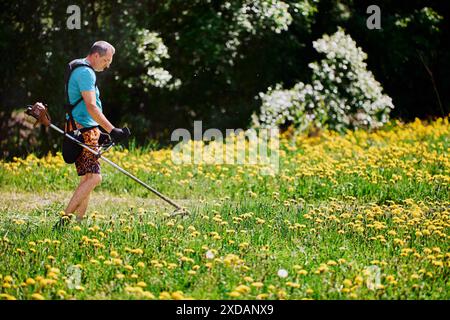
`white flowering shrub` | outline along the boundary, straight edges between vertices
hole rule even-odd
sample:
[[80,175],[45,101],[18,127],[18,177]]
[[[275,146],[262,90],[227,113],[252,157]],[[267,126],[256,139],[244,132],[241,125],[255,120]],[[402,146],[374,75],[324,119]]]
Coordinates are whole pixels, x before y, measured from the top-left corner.
[[[315,100],[313,87],[309,84],[306,85],[300,81],[291,90],[285,90],[281,89],[281,85],[278,83],[274,89],[270,88],[268,89],[267,93],[260,93],[259,96],[262,102],[260,117],[253,116],[253,120],[254,126],[269,127],[280,126],[289,123],[293,123],[302,131],[310,126],[315,117],[308,109],[312,109],[311,101]],[[309,103],[305,103],[305,101],[309,101]]]
[[273,0],[247,0],[243,2],[242,7],[236,12],[236,19],[240,27],[253,34],[256,34],[256,28],[266,29],[267,28],[276,33],[280,33],[287,30],[292,21],[292,17],[288,11],[289,5],[283,1]]
[[289,11],[289,4],[278,0],[246,0],[242,1],[226,1],[221,4],[218,16],[231,15],[232,22],[229,29],[224,36],[225,40],[225,49],[229,54],[225,56],[229,64],[234,66],[234,61],[238,54],[238,49],[240,45],[264,31],[269,31],[277,34],[287,30],[293,19]]
[[168,71],[161,67],[164,59],[170,59],[168,49],[161,38],[158,33],[145,29],[139,29],[136,33],[136,38],[132,45],[135,46],[137,55],[131,58],[129,62],[139,65],[143,67],[145,71],[138,79],[129,79],[124,82],[130,87],[137,85],[144,87],[144,91],[147,91],[150,86],[162,88],[175,89],[179,87],[182,82],[178,79],[173,79],[173,76]]
[[378,128],[389,120],[389,113],[393,106],[391,98],[383,93],[380,83],[376,81],[372,73],[367,70],[367,65],[364,61],[367,56],[351,37],[340,28],[333,36],[324,35],[321,39],[313,42],[314,49],[326,56],[319,62],[314,62],[308,65],[312,70],[312,84],[297,83],[291,90],[283,90],[279,84],[273,89],[269,88],[268,93],[259,93],[262,103],[259,117],[253,116],[254,126],[270,127],[277,126],[290,122],[297,126],[300,131],[312,126],[321,127],[326,126],[331,129],[342,131],[346,129],[365,128]]

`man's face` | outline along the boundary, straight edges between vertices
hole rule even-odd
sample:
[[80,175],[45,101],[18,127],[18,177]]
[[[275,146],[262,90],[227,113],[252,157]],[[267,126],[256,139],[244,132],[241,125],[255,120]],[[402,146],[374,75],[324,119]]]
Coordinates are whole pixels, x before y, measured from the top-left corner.
[[108,50],[106,54],[102,56],[101,56],[97,53],[96,52],[94,56],[95,60],[95,66],[93,66],[96,72],[101,72],[105,70],[109,67],[112,62],[113,58],[113,54],[112,54],[111,50]]

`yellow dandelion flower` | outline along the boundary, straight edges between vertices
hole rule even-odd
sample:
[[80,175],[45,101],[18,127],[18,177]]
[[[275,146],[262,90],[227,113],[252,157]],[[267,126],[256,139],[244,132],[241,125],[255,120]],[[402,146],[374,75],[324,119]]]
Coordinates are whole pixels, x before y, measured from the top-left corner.
[[240,244],[239,245],[240,250],[241,249],[245,249],[245,248],[249,247],[249,243],[248,242],[244,242]]
[[240,285],[236,287],[234,291],[244,294],[250,292],[250,288],[248,286],[244,285]]
[[415,280],[420,279],[420,276],[417,274],[412,274],[411,277],[412,280]]
[[125,265],[125,267],[124,268],[129,271],[132,271],[133,269],[134,268],[130,265]]
[[256,288],[260,288],[263,287],[264,284],[261,282],[254,282],[250,285]]
[[171,299],[171,295],[166,291],[164,291],[159,294],[159,299],[165,299],[163,300]]
[[177,300],[183,300],[184,298],[183,292],[179,291],[175,291],[177,292],[173,292],[171,295],[172,299]]
[[348,279],[345,279],[343,282],[343,284],[346,288],[347,286],[347,288],[352,286],[352,281]]
[[443,261],[439,260],[433,260],[432,263],[433,265],[439,267],[443,267],[444,265]]
[[328,264],[326,265],[333,266],[337,265],[337,261],[336,263],[334,260],[330,260],[326,263]]
[[139,248],[135,248],[137,249],[132,249],[131,252],[132,253],[136,254],[141,255],[143,254],[143,250]]
[[111,251],[110,256],[111,254],[111,257],[115,258],[119,256],[118,252],[116,251]]
[[50,272],[54,272],[52,273],[59,274],[60,273],[60,269],[58,268],[51,267],[49,271]]
[[44,296],[42,296],[42,295],[38,293],[33,293],[35,294],[32,294],[31,298],[34,300],[45,300]]
[[302,269],[298,271],[297,270],[297,274],[302,275],[307,275],[308,273],[309,272],[303,269]]
[[284,299],[286,296],[286,291],[282,290],[279,290],[277,293],[278,298],[280,299]]
[[143,291],[142,294],[142,296],[148,299],[155,299],[155,296],[151,293],[147,291]]
[[239,292],[233,291],[227,294],[229,295],[229,296],[234,298],[235,297],[239,297],[241,294]]
[[358,275],[359,276],[356,276],[354,280],[357,285],[361,285],[364,281],[363,277],[362,277]]
[[67,292],[66,294],[66,291],[62,290],[58,290],[57,293],[58,295],[63,297],[66,296]]
[[264,224],[266,221],[264,219],[256,218],[256,223],[259,224]]
[[286,282],[286,285],[290,287],[297,288],[301,287],[300,286],[298,283],[290,282]]
[[58,279],[58,275],[57,274],[53,272],[49,272],[47,275],[49,278]]

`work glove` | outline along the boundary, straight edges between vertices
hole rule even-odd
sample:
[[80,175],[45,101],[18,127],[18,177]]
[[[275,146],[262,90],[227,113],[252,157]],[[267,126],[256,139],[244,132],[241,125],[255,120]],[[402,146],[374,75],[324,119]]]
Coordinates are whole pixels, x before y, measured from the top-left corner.
[[130,130],[126,127],[124,128],[113,128],[111,132],[110,131],[110,136],[113,142],[117,144],[117,143],[127,140],[130,135]]

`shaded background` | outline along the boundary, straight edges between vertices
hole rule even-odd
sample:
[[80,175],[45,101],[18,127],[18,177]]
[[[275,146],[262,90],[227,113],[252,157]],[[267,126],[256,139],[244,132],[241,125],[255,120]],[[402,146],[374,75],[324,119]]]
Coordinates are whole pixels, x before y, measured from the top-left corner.
[[[64,70],[69,61],[86,55],[92,43],[98,40],[105,40],[115,45],[116,53],[110,69],[97,75],[105,115],[117,126],[129,125],[138,145],[164,146],[170,142],[170,132],[179,127],[192,129],[194,120],[203,120],[203,128],[248,128],[251,114],[259,109],[260,101],[255,96],[278,83],[291,88],[297,81],[307,81],[310,77],[309,63],[319,58],[311,43],[325,33],[333,34],[340,25],[368,55],[368,66],[396,106],[390,116],[407,120],[445,116],[450,112],[450,40],[449,27],[450,1],[383,1],[319,0],[286,1],[292,20],[284,31],[276,29],[284,23],[281,17],[268,15],[264,12],[253,12],[243,16],[242,9],[248,1],[127,1],[14,1],[2,2],[0,6],[0,116],[0,158],[9,158],[35,152],[39,155],[59,151],[62,137],[47,128],[31,130],[31,125],[24,120],[23,109],[25,105],[39,101],[47,103],[54,123],[61,127],[64,119]],[[377,4],[381,9],[381,30],[370,30],[366,28],[367,6]],[[69,5],[78,5],[81,9],[81,30],[69,30],[65,24],[70,15],[66,12]],[[164,84],[157,84],[147,73],[152,66],[169,72],[173,79]],[[162,42],[167,50],[167,57],[157,51]],[[157,39],[142,38],[148,32],[157,34]],[[260,0],[256,3],[273,3],[280,1]],[[145,52],[139,51],[140,47],[147,48]],[[248,23],[242,24],[244,17]]]

